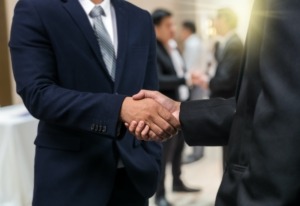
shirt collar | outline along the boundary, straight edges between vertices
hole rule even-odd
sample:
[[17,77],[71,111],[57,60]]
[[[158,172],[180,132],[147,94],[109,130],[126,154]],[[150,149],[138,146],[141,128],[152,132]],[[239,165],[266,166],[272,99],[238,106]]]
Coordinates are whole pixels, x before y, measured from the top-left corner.
[[95,5],[91,0],[79,0],[81,3],[83,7],[83,8],[87,14],[88,16],[90,12],[91,12],[94,7],[98,5],[102,7],[106,15],[107,16],[111,16],[111,0],[103,0],[103,2],[99,4]]

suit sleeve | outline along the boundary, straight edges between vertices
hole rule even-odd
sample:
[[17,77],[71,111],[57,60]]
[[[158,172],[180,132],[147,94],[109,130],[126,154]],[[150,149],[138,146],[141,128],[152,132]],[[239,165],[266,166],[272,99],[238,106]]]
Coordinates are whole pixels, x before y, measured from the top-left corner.
[[209,146],[216,146],[227,145],[229,137],[229,134],[232,122],[235,112],[235,99],[233,98],[225,100],[226,99],[216,98],[217,99],[205,100],[201,100],[185,102],[181,103],[180,114],[180,119],[182,131],[184,135],[185,140],[189,146],[194,146],[198,145]]
[[56,75],[56,64],[55,55],[51,47],[51,41],[44,28],[36,8],[31,1],[22,0],[17,3],[13,20],[10,43],[11,54],[14,74],[17,85],[17,92],[22,98],[26,107],[32,115],[38,119],[74,129],[91,132],[94,123],[101,123],[107,126],[105,134],[112,137],[116,137],[119,118],[120,109],[125,96],[119,95],[99,93],[93,93],[74,91],[60,87],[58,83],[59,81]]
[[220,62],[217,68],[217,72],[215,76],[211,79],[210,84],[209,86],[213,96],[213,94],[219,95],[217,94],[228,93],[233,93],[235,90],[237,82],[240,66],[242,58],[243,48],[242,43],[236,41],[236,42],[230,45],[224,55],[224,59]]

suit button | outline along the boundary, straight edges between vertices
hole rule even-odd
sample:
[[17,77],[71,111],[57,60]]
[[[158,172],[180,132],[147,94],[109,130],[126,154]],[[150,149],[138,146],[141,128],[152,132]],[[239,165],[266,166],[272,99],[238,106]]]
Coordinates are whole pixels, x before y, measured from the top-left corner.
[[98,132],[101,133],[102,131],[102,125],[99,125]]
[[107,127],[104,125],[102,128],[102,133],[106,133],[107,131]]
[[98,132],[98,128],[99,128],[98,124],[95,124],[95,128],[94,131],[97,132]]
[[91,127],[91,131],[94,131],[95,129],[95,124],[92,124]]

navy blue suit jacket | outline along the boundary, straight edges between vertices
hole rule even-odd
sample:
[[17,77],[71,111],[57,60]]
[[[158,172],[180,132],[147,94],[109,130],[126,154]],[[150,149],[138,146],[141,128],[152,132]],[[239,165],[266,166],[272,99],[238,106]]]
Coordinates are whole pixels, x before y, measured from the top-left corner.
[[141,142],[137,140],[124,129],[119,119],[120,108],[125,97],[133,95],[142,89],[158,89],[158,84],[156,68],[156,43],[151,18],[149,14],[125,1],[119,0],[111,0],[116,12],[118,36],[118,50],[115,82],[112,81],[106,69],[101,55],[99,46],[87,16],[78,0],[20,0],[17,4],[13,21],[10,44],[14,74],[17,85],[17,90],[31,114],[40,120],[36,142],[34,200],[33,205],[90,205],[105,205],[113,188],[118,158],[121,158],[129,175],[137,188],[143,196],[150,197],[155,191],[160,170],[161,145],[157,143]]

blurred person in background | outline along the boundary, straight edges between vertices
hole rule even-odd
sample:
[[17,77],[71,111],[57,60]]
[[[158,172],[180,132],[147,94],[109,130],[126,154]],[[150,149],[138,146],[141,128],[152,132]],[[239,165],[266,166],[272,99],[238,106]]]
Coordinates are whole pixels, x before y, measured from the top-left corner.
[[[183,58],[187,69],[189,73],[195,73],[205,74],[207,69],[207,53],[205,47],[204,42],[197,34],[197,29],[195,23],[192,21],[184,21],[181,26],[181,32],[180,37],[183,42]],[[203,157],[204,147],[198,146],[200,147],[193,147],[192,150],[193,150],[191,154],[183,156],[182,161],[185,164],[195,162]],[[190,91],[191,92],[190,99],[192,100],[203,99],[207,98],[208,92],[207,88],[203,88],[198,85],[193,85]]]
[[[216,98],[220,97],[225,98],[230,98],[234,96],[236,91],[237,83],[243,52],[243,44],[239,36],[235,32],[238,22],[237,16],[233,10],[229,8],[222,8],[218,10],[216,19],[214,21],[214,26],[217,33],[220,37],[219,41],[215,45],[215,57],[217,64],[215,75],[208,81],[209,77],[201,74],[204,81],[198,83],[204,88],[209,88],[210,92],[210,98]],[[223,166],[225,169],[226,164],[227,154],[227,148],[225,145],[223,148]]]
[[[217,62],[217,66],[216,71],[214,75],[211,79],[207,76],[201,75],[202,78],[198,78],[202,81],[197,83],[203,87],[210,89],[210,98],[220,97],[225,98],[229,98],[235,96],[235,91],[237,84],[237,80],[243,52],[243,44],[240,38],[235,31],[238,21],[237,17],[233,10],[228,8],[223,8],[218,10],[216,19],[214,21],[214,26],[216,31],[220,38],[215,45],[215,58]],[[196,72],[193,76],[196,80],[198,76]]]
[[[157,9],[152,14],[153,23],[154,23],[157,40],[157,64],[159,84],[159,91],[171,98],[183,101],[188,99],[189,92],[186,86],[188,81],[188,78],[186,74],[185,66],[183,60],[178,51],[176,42],[173,39],[175,35],[175,27],[173,18],[171,12],[164,9]],[[177,136],[177,137],[163,143],[162,173],[161,179],[158,186],[155,197],[155,203],[159,206],[168,206],[173,205],[166,199],[165,188],[165,171],[168,160],[170,161],[172,166],[172,174],[173,178],[172,183],[172,190],[176,192],[196,192],[200,190],[187,187],[180,178],[181,172],[181,161],[184,144],[184,140],[180,131]]]

